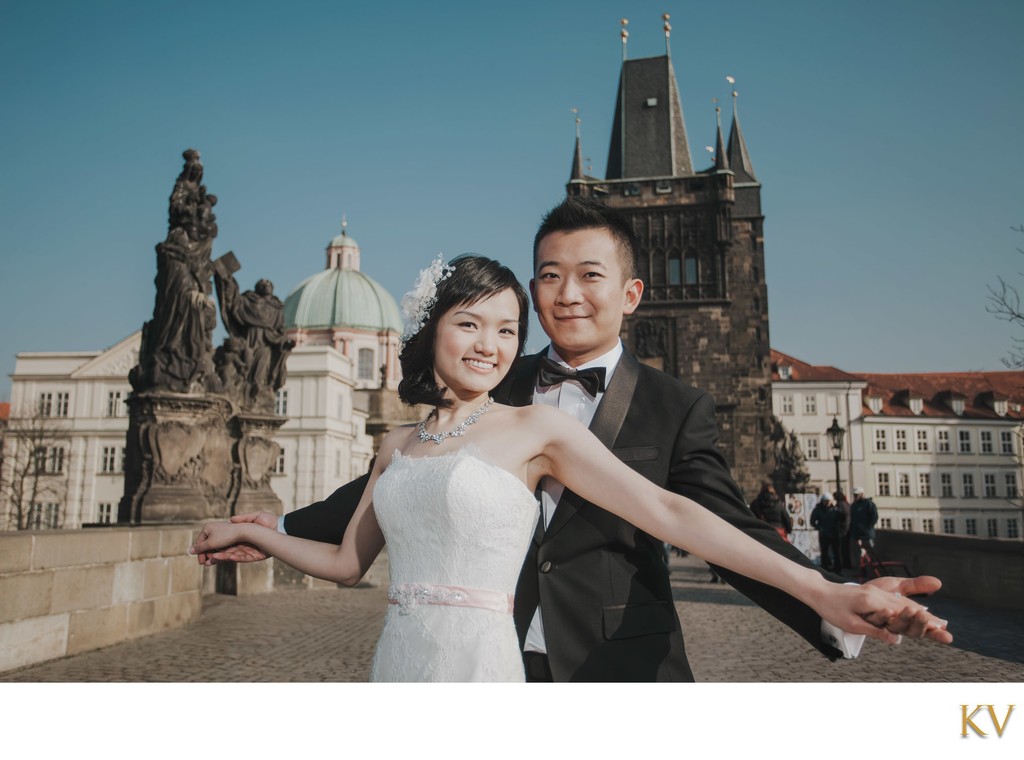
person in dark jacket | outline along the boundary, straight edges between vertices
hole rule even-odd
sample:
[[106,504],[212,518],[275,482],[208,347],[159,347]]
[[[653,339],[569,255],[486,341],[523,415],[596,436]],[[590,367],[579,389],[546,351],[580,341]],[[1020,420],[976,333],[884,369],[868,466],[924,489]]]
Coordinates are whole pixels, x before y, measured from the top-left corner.
[[755,516],[772,526],[782,538],[788,540],[788,535],[793,529],[792,520],[782,500],[778,495],[772,483],[766,481],[750,506]]
[[877,508],[873,500],[865,496],[864,489],[856,486],[853,491],[855,499],[851,506],[850,521],[850,538],[858,547],[863,546],[870,550],[874,548],[875,526],[878,520]]
[[831,493],[825,492],[811,515],[811,526],[819,531],[819,537],[822,567],[828,571],[840,573],[842,568],[841,561],[840,544],[842,536],[845,531],[846,516],[841,508]]

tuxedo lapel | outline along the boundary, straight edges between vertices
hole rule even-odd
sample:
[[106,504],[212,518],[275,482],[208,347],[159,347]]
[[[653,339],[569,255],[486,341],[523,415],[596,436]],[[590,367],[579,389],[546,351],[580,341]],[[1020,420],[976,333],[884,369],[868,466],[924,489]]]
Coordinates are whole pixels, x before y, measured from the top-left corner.
[[[639,363],[628,353],[624,351],[615,369],[607,389],[601,399],[589,429],[607,448],[612,449],[620,431],[632,401],[639,376]],[[545,540],[562,528],[577,511],[576,503],[587,503],[567,489],[563,493],[545,533]]]

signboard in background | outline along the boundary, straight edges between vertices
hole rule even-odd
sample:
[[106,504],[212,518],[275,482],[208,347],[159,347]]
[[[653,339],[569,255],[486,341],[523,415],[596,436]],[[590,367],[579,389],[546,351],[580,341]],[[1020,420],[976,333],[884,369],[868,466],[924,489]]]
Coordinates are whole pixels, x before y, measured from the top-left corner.
[[785,504],[793,523],[793,529],[789,537],[792,544],[813,562],[820,564],[821,556],[817,530],[811,528],[810,523],[811,514],[820,497],[816,494],[786,494],[785,499]]

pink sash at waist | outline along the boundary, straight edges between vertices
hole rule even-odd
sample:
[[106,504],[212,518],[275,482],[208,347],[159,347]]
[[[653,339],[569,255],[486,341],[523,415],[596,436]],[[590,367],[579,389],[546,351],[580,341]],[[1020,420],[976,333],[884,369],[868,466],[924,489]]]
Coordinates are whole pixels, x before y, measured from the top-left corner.
[[514,598],[514,594],[492,590],[430,584],[394,584],[389,586],[387,595],[389,604],[399,606],[399,614],[408,615],[412,609],[421,604],[434,605],[470,607],[490,610],[512,615]]

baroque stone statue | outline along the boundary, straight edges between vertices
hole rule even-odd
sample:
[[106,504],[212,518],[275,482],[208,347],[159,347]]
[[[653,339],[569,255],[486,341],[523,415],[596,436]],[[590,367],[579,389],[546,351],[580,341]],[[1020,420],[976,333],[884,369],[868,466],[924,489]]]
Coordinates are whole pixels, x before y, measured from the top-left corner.
[[206,390],[206,382],[212,371],[212,333],[216,325],[216,309],[210,296],[212,267],[210,255],[217,228],[213,208],[217,200],[202,183],[203,169],[198,151],[190,149],[184,152],[185,165],[174,186],[169,202],[169,229],[165,241],[157,245],[156,299],[152,319],[143,326],[139,365],[130,373],[129,378],[135,391],[164,390],[182,393],[200,393]]
[[224,392],[233,397],[243,409],[265,413],[274,413],[274,393],[284,385],[286,378],[286,359],[295,343],[287,338],[284,321],[284,303],[273,294],[273,285],[269,280],[260,279],[254,289],[242,293],[232,273],[239,268],[232,253],[228,253],[214,262],[214,277],[222,320],[230,337],[217,353],[218,374]]

